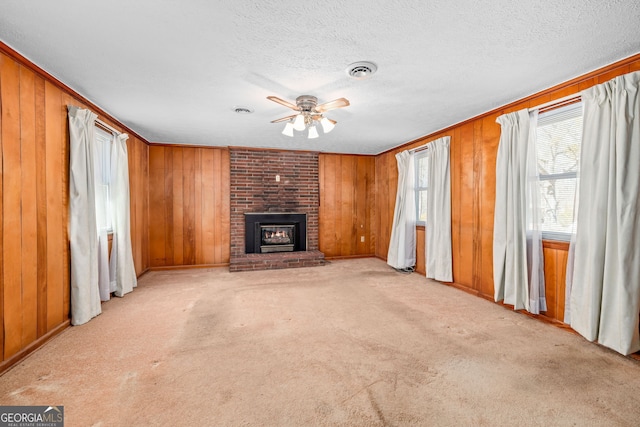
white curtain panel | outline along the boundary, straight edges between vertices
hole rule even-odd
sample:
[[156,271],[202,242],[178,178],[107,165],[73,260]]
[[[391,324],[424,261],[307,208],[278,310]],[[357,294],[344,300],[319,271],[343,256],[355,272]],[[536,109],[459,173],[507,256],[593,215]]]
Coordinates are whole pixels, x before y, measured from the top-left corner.
[[70,204],[69,234],[71,254],[71,287],[70,291],[71,305],[71,324],[80,326],[101,313],[98,279],[99,272],[98,265],[98,236],[96,220],[93,140],[96,115],[87,110],[72,106],[68,106],[68,114],[70,141],[69,186]]
[[397,192],[393,223],[387,259],[387,264],[396,269],[407,269],[415,266],[416,256],[416,230],[415,187],[414,155],[408,150],[396,154],[398,173],[398,181]]
[[536,134],[538,115],[538,111],[529,113],[530,123],[530,129],[527,147],[526,174],[526,220],[527,228],[526,232],[527,246],[527,275],[529,286],[529,312],[536,314],[547,311],[544,270],[544,257],[542,244],[541,203],[541,195],[537,151],[537,138]]
[[427,144],[428,155],[426,159],[428,166],[428,178],[426,230],[425,244],[426,264],[426,277],[445,282],[452,282],[451,210],[450,169],[450,137],[446,136],[438,139]]
[[581,169],[574,266],[570,303],[571,327],[589,340],[595,341],[620,353],[627,355],[640,350],[639,328],[640,294],[640,99],[639,93],[640,72],[633,72],[581,92],[584,110],[583,131],[580,164]]
[[126,142],[129,136],[125,134],[120,134],[115,137],[112,149],[111,199],[113,236],[110,266],[111,287],[117,297],[121,297],[130,292],[137,286],[137,280],[132,251],[130,220],[130,201],[128,153]]
[[546,303],[544,287],[544,267],[542,253],[541,235],[539,231],[537,201],[539,196],[535,144],[535,121],[533,125],[527,109],[497,117],[497,121],[501,126],[501,135],[497,154],[496,177],[496,194],[494,224],[493,258],[494,270],[494,299],[512,305],[515,310],[524,309],[535,314],[546,310]]

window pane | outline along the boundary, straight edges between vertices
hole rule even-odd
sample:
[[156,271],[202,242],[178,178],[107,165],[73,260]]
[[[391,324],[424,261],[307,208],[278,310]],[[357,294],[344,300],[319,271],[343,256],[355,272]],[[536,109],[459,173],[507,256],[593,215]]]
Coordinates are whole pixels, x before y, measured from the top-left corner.
[[421,189],[428,187],[428,169],[427,156],[422,156],[417,158],[417,187]]
[[111,231],[112,227],[110,194],[111,168],[111,154],[113,135],[99,128],[95,128],[95,141],[94,161],[96,208],[96,217],[98,228]]
[[[582,111],[580,103],[557,109],[540,115],[536,131],[537,141],[538,170],[541,180],[539,184],[541,231],[557,233],[569,233],[573,231],[575,193],[577,181],[574,174],[578,172],[582,129]],[[573,176],[556,177],[552,175],[574,173]]]
[[582,122],[582,115],[565,120],[537,127],[538,170],[540,175],[545,175],[572,172],[577,172],[579,163]]
[[427,190],[421,190],[420,192],[419,190],[418,205],[418,215],[417,220],[421,222],[422,222],[426,221],[427,213]]
[[571,233],[574,215],[574,204],[576,185],[576,178],[569,179],[549,180],[540,182],[540,205],[541,213],[542,231]]

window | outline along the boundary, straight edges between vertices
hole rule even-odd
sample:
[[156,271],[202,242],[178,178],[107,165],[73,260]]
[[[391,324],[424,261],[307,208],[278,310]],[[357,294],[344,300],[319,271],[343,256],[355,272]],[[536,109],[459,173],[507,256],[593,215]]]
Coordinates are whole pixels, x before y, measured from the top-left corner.
[[415,175],[416,215],[417,223],[421,225],[425,225],[427,214],[427,202],[428,180],[428,165],[427,161],[428,153],[426,150],[415,154]]
[[580,147],[582,132],[582,103],[577,103],[539,114],[536,132],[538,170],[540,182],[540,211],[542,238],[556,240],[569,240],[574,226],[574,205],[580,154]]
[[112,233],[111,196],[111,161],[112,145],[114,138],[113,134],[105,131],[99,127],[95,127],[95,142],[96,146],[94,159],[95,177],[96,207],[96,217],[98,230],[105,230]]

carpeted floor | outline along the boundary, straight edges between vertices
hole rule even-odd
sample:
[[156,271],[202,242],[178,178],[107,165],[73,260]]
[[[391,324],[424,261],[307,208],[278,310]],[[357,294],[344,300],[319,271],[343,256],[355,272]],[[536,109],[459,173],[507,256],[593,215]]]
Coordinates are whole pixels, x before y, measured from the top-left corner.
[[640,426],[640,363],[586,341],[579,336],[414,274],[399,274],[377,259],[334,261],[325,267],[237,273],[223,269],[152,272],[142,277],[134,293],[103,304],[103,314],[82,327],[71,327],[0,378],[0,405],[64,405],[66,426],[393,426],[416,425],[495,426]]

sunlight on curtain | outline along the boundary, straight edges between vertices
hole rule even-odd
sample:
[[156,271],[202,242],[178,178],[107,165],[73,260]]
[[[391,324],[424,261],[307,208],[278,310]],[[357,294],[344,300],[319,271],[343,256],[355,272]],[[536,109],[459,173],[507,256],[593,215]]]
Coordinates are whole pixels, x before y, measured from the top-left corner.
[[438,139],[427,144],[428,153],[426,157],[427,162],[428,180],[429,186],[426,197],[427,201],[427,211],[425,227],[425,247],[426,277],[445,282],[452,282],[452,254],[451,231],[451,200],[450,177],[450,137],[446,136]]
[[396,201],[392,229],[387,258],[387,264],[396,269],[411,269],[415,266],[416,256],[416,228],[415,189],[414,155],[408,150],[396,154],[398,170],[398,181]]
[[640,300],[640,201],[640,72],[633,72],[592,87],[581,93],[584,107],[583,134],[580,163],[579,200],[570,304],[571,327],[585,337],[626,355],[640,350],[639,322]]
[[544,269],[540,225],[538,171],[535,138],[535,114],[532,120],[527,109],[499,116],[497,121],[501,126],[501,133],[497,156],[496,173],[496,191],[493,252],[495,301],[503,301],[507,304],[513,305],[515,310],[524,309],[536,314],[546,310],[546,301],[544,287]]
[[94,127],[97,116],[92,112],[72,106],[68,106],[68,115],[70,142],[69,177],[69,207],[70,211],[69,226],[69,234],[71,253],[71,288],[70,292],[71,304],[71,324],[80,326],[101,313],[100,299],[98,281],[98,230],[96,220],[95,186],[94,171]]
[[127,141],[129,135],[123,134],[118,134],[112,144],[111,167],[111,207],[113,230],[113,237],[110,267],[111,286],[116,296],[121,297],[130,292],[137,286],[137,280],[132,251],[130,220],[130,200]]

